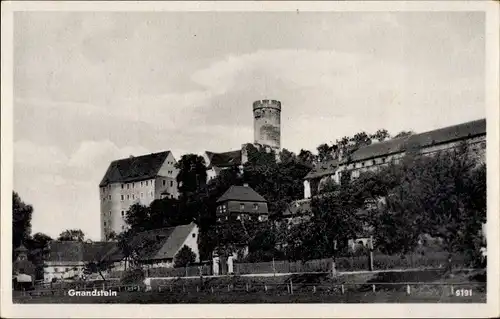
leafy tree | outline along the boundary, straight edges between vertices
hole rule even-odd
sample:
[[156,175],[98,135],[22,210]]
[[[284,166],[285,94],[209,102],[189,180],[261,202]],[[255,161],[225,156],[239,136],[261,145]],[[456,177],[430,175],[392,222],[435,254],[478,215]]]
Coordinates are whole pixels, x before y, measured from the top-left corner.
[[301,150],[297,156],[298,162],[308,167],[313,167],[317,159],[316,157],[311,151],[302,149]]
[[195,154],[188,154],[182,156],[180,160],[176,164],[176,168],[180,170],[176,178],[178,185],[178,189],[181,197],[185,197],[192,193],[196,193],[198,189],[206,183],[207,175],[206,168],[206,164],[203,157]]
[[126,213],[125,220],[128,225],[133,229],[137,231],[142,231],[151,229],[150,216],[150,212],[149,207],[138,203],[132,205]]
[[190,264],[194,263],[196,259],[196,256],[192,249],[185,245],[179,250],[179,251],[174,258],[174,266],[177,267],[185,267]]
[[23,202],[20,197],[16,192],[13,192],[12,203],[12,210],[13,216],[12,223],[12,237],[13,257],[15,260],[15,249],[28,239],[31,233],[31,221],[33,210],[32,206]]
[[393,137],[396,138],[397,138],[409,136],[415,134],[413,131],[402,131],[400,132]]
[[29,251],[28,254],[28,259],[35,265],[36,269],[36,275],[37,279],[43,279],[43,264],[44,258],[48,252],[48,243],[53,240],[51,237],[45,234],[41,233],[35,233],[32,237],[28,239],[26,243],[26,247]]
[[379,130],[370,136],[373,139],[375,139],[379,141],[380,142],[384,141],[390,138],[390,136],[389,132],[385,129],[379,129]]
[[59,241],[80,241],[80,242],[84,241],[85,236],[82,230],[78,229],[69,229],[71,230],[66,230],[61,233],[58,238]]

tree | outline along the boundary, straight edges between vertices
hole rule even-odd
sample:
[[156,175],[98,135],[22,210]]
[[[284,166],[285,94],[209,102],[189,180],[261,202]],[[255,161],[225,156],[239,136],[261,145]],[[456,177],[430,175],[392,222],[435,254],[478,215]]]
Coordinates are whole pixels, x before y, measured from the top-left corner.
[[45,255],[49,252],[48,247],[49,242],[53,240],[51,237],[45,234],[37,232],[32,237],[27,240],[26,248],[29,250],[28,255],[28,259],[35,265],[36,269],[36,273],[37,279],[43,279],[43,263]]
[[297,156],[298,162],[308,167],[313,167],[317,159],[316,157],[311,151],[302,149],[301,150]]
[[12,237],[13,257],[15,260],[15,249],[28,239],[31,233],[31,221],[33,210],[32,206],[23,202],[20,197],[16,192],[13,192],[12,203],[12,211],[13,215],[12,224]]
[[380,129],[375,133],[370,136],[370,137],[379,141],[380,142],[384,141],[390,138],[390,136],[389,132],[385,129]]
[[203,157],[195,154],[188,154],[182,156],[180,160],[176,164],[176,168],[180,170],[176,178],[178,185],[178,189],[181,197],[185,197],[192,193],[196,193],[198,189],[202,186],[206,184],[207,175],[206,170],[206,164]]
[[78,229],[68,229],[70,230],[66,230],[61,233],[58,238],[59,241],[80,241],[80,242],[84,241],[85,236],[82,230]]
[[184,245],[175,256],[174,259],[174,266],[177,267],[185,267],[195,262],[196,258],[195,254],[190,247]]
[[400,132],[393,137],[395,138],[406,137],[411,135],[416,134],[412,131],[402,131]]

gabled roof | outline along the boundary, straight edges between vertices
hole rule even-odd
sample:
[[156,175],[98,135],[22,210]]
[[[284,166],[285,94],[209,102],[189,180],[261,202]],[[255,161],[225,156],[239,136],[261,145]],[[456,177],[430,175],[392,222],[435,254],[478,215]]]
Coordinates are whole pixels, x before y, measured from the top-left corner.
[[264,197],[263,197],[250,187],[248,186],[238,186],[232,185],[217,201],[217,203],[226,201],[231,200],[239,201],[254,202],[267,202]]
[[360,148],[353,152],[349,158],[345,158],[341,163],[335,160],[320,164],[312,170],[306,175],[305,179],[311,179],[333,174],[339,164],[343,164],[348,161],[355,162],[388,155],[403,152],[413,145],[420,147],[428,147],[434,145],[453,142],[486,134],[486,119],[481,119],[426,132],[393,139],[378,143],[374,143]]
[[98,260],[107,252],[116,245],[116,243],[110,242],[91,242],[91,243],[76,241],[51,241],[48,248],[49,252],[46,257],[46,261],[69,262],[88,262]]
[[169,151],[162,152],[122,159],[111,162],[99,186],[101,187],[111,183],[119,183],[137,181],[156,177],[161,167],[170,153]]
[[[188,236],[196,226],[193,222],[189,224],[173,227],[156,229],[138,233],[132,237],[128,244],[132,249],[136,249],[139,255],[137,257],[141,260],[150,260],[173,259],[182,246]],[[116,244],[103,258],[109,259],[114,261],[123,259],[123,255]]]
[[206,151],[206,154],[209,160],[208,167],[209,169],[213,166],[220,167],[226,167],[230,166],[241,165],[242,161],[241,150],[234,151],[230,151],[221,153],[217,153]]
[[402,152],[405,150],[406,141],[411,137],[409,136],[388,140],[383,142],[374,143],[367,146],[362,147],[355,151],[350,155],[350,161],[357,161],[375,157],[384,156],[390,154]]
[[300,215],[304,215],[310,213],[311,213],[311,199],[304,199],[300,200],[297,200],[292,202],[288,207],[283,214],[286,217],[288,217]]
[[393,139],[379,143],[375,143],[358,149],[351,156],[351,161],[358,161],[387,155],[389,154],[402,152],[407,150],[411,145],[415,145],[419,147],[427,147],[444,143],[449,143],[460,140],[486,134],[486,119],[481,119],[479,120],[471,121],[430,131],[412,135],[405,137]]
[[322,163],[318,163],[305,177],[305,179],[309,179],[321,177],[325,175],[330,175],[334,173],[337,168],[339,164],[338,160],[332,160]]

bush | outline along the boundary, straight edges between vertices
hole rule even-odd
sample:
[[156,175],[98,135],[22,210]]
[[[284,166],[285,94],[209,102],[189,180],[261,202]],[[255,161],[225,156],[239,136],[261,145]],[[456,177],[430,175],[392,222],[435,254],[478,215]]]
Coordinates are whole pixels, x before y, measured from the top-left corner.
[[179,251],[176,255],[174,259],[175,260],[174,264],[176,268],[179,267],[185,267],[190,264],[194,263],[196,259],[196,255],[195,254],[188,246],[184,245]]

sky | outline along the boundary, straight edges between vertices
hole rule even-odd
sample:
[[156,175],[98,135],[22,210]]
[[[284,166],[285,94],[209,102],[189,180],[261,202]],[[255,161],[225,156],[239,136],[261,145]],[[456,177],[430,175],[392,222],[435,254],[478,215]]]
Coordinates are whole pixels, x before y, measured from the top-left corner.
[[297,153],[301,148],[313,150],[320,144],[362,131],[374,132],[381,127],[394,134],[406,129],[421,132],[486,117],[485,100],[485,58],[484,13],[478,12],[218,12],[16,12],[14,23],[14,188],[25,202],[33,205],[32,233],[43,232],[55,238],[65,229],[81,228],[89,239],[99,240],[99,201],[98,186],[111,160],[170,149],[178,160],[182,154],[234,150],[253,140],[252,102],[261,99],[276,99],[282,101],[281,126],[281,146]]

